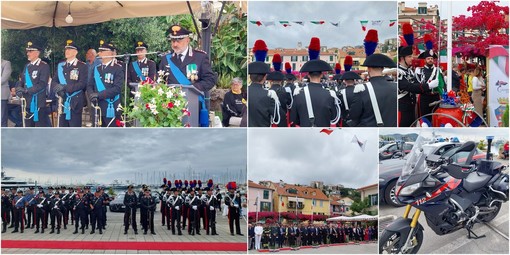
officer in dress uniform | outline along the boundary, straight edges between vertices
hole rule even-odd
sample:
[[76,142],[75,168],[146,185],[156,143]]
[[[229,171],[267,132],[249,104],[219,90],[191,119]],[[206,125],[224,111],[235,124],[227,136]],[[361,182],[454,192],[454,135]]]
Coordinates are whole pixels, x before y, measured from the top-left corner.
[[359,84],[355,86],[353,99],[350,108],[350,119],[347,124],[352,127],[393,127],[397,126],[397,84],[386,80],[382,73],[384,67],[392,68],[397,66],[390,58],[385,55],[376,53],[368,56],[362,66],[366,66],[370,77],[368,82],[364,84]]
[[138,41],[135,46],[137,56],[137,60],[132,62],[128,67],[128,82],[138,83],[144,80],[148,77],[154,81],[156,80],[156,63],[146,57],[148,47],[146,43],[142,41]]
[[107,43],[101,39],[99,49],[99,56],[101,57],[102,64],[95,67],[93,72],[92,82],[88,84],[87,89],[91,101],[94,105],[98,105],[101,109],[101,118],[103,127],[112,127],[116,126],[115,119],[120,120],[120,113],[117,109],[120,102],[120,95],[124,80],[124,74],[122,66],[114,62],[113,51],[117,48],[111,43]]
[[[72,204],[75,217],[76,220],[75,225],[75,231],[72,233],[77,235],[79,227],[81,230],[82,235],[83,234],[85,233],[85,228],[87,221],[88,212],[88,208],[90,208],[88,198],[81,189],[78,189],[78,193],[74,195],[73,203]],[[79,226],[80,224],[81,222],[81,227]]]
[[320,49],[320,39],[315,37],[311,39],[309,47],[309,53],[310,61],[306,62],[299,72],[308,72],[311,81],[301,88],[294,90],[294,100],[292,108],[290,111],[290,120],[292,126],[312,127],[328,127],[335,124],[339,121],[340,110],[338,98],[334,92],[324,89],[320,81],[323,72],[332,71],[331,66],[326,62],[319,59]]
[[7,193],[7,189],[2,189],[1,206],[2,227],[2,233],[5,233],[7,230],[7,226],[11,221],[10,213],[11,211],[11,201],[6,193]]
[[125,204],[124,223],[124,234],[127,234],[130,225],[131,225],[134,231],[135,235],[137,235],[136,214],[138,200],[137,196],[133,190],[133,185],[129,185],[128,190],[125,194],[123,202],[124,206]]
[[210,90],[216,84],[217,78],[216,74],[213,73],[207,53],[199,50],[195,50],[189,47],[191,32],[185,28],[178,25],[174,25],[170,27],[168,36],[173,52],[163,56],[158,69],[169,73],[167,80],[167,84],[187,84],[192,85],[199,90],[204,92]]
[[27,58],[29,62],[24,68],[21,74],[21,80],[18,86],[15,88],[17,96],[25,98],[26,102],[26,116],[22,116],[25,120],[25,125],[28,127],[49,127],[51,126],[46,105],[46,93],[50,76],[50,66],[39,58],[42,48],[34,43],[29,41],[27,44],[26,50]]
[[9,199],[9,209],[8,213],[10,214],[10,226],[7,228],[14,228],[14,220],[15,216],[14,205],[14,197],[18,194],[15,192],[17,192],[16,188],[12,187],[10,190],[8,197]]
[[200,202],[198,206],[199,219],[198,224],[198,228],[200,229],[202,224],[204,226],[204,231],[206,228],[206,215],[205,208],[204,193],[202,189],[202,185],[201,180],[198,180],[198,182],[195,195],[199,198]]
[[98,234],[102,234],[102,231],[104,227],[103,224],[103,211],[104,203],[103,198],[101,194],[101,188],[97,188],[97,189],[94,195],[91,199],[89,204],[91,211],[91,221],[90,221],[92,229],[90,233],[90,234],[94,234],[95,232],[96,227],[100,233]]
[[52,200],[55,196],[53,187],[49,186],[51,187],[48,187],[48,192],[46,195],[45,193],[46,201],[44,205],[44,219],[43,224],[44,222],[44,228],[47,229],[48,227],[48,223],[49,223],[51,219],[50,216],[52,208],[51,209],[50,204]]
[[68,207],[71,196],[71,193],[69,192],[66,193],[66,187],[64,186],[62,186],[60,191],[62,203],[61,209],[62,217],[62,222],[65,230],[66,228],[67,230],[67,226],[69,218],[69,212]]
[[64,48],[66,60],[61,62],[57,65],[57,69],[52,79],[51,85],[54,94],[56,94],[62,98],[63,107],[61,112],[64,113],[60,116],[59,127],[82,127],[82,116],[83,108],[85,105],[84,92],[87,86],[88,70],[87,65],[76,58],[79,49],[73,40],[67,40]]
[[[44,233],[44,228],[45,230],[44,223],[45,207],[44,205],[46,201],[46,197],[44,195],[44,191],[40,190],[35,200],[35,205],[36,209],[35,214],[35,221],[36,231],[33,233],[40,233],[38,232]],[[42,229],[41,230],[41,231],[38,230]]]
[[398,94],[399,124],[400,127],[409,127],[416,119],[415,113],[416,105],[416,94],[420,94],[425,93],[433,87],[437,87],[438,83],[437,81],[429,82],[431,83],[425,82],[421,83],[417,81],[411,67],[413,58],[412,54],[413,54],[412,46],[401,46],[398,53],[399,55],[398,76],[397,74],[399,91]]
[[266,81],[267,75],[270,71],[268,66],[264,62],[268,51],[267,46],[263,40],[256,40],[253,50],[256,61],[249,64],[248,67],[248,72],[250,76],[251,83],[248,88],[249,105],[248,110],[248,127],[269,127],[274,124],[279,124],[280,118],[278,97],[274,91],[269,91],[263,87]]
[[142,227],[144,231],[144,235],[146,235],[149,229],[150,229],[151,234],[156,235],[154,228],[154,215],[156,208],[156,203],[154,198],[151,194],[151,190],[147,188],[147,189],[144,190],[144,195],[141,199],[140,203],[141,211],[142,223]]
[[25,196],[23,196],[23,192],[20,190],[18,190],[16,196],[15,195],[12,202],[13,204],[13,210],[14,214],[13,218],[14,224],[14,230],[11,232],[14,233],[18,232],[23,233],[25,226],[25,216],[24,218],[25,210],[25,205],[29,201],[25,199]]
[[267,75],[267,79],[269,82],[270,86],[269,90],[274,91],[277,95],[280,106],[279,111],[281,115],[278,127],[288,127],[288,124],[286,118],[287,113],[287,109],[290,109],[291,104],[292,100],[290,95],[283,86],[283,84],[286,79],[285,75],[281,71],[281,57],[278,53],[273,56],[273,61],[274,71]]
[[166,192],[167,184],[166,186],[167,181],[165,177],[163,180],[164,184],[159,187],[163,189],[162,190],[160,193],[158,193],[160,201],[160,206],[161,218],[162,226],[165,226],[165,219],[167,215],[167,207],[165,206],[167,197],[167,190]]
[[[434,63],[438,57],[436,53],[430,47],[418,56],[419,59],[424,59],[425,63],[424,67],[420,67],[416,68],[415,73],[418,82],[422,83],[428,83],[439,79],[438,74],[439,68],[436,67]],[[430,90],[419,95],[418,103],[419,107],[419,115],[422,116],[428,114],[433,113],[437,105],[430,106],[429,104],[437,101],[441,99],[441,95],[436,91]],[[432,116],[427,116],[424,118],[428,119],[429,123],[432,123]]]
[[228,212],[229,226],[231,235],[234,235],[234,225],[235,223],[235,228],[237,235],[244,236],[241,232],[240,224],[239,222],[241,201],[240,194],[236,192],[237,186],[236,182],[229,182],[227,185],[228,192],[225,195],[224,203],[228,206]]
[[188,234],[191,235],[195,235],[195,233],[200,236],[200,231],[199,222],[200,218],[199,213],[199,207],[201,203],[200,198],[195,193],[195,186],[192,182],[188,191],[189,195],[187,201],[187,203],[189,207],[189,216],[188,214],[189,219]]
[[204,190],[207,192],[204,196],[206,216],[206,233],[208,236],[210,232],[211,234],[212,235],[218,235],[216,229],[216,208],[219,204],[219,202],[217,198],[213,193],[213,184],[212,180],[209,180],[207,186]]
[[167,230],[170,230],[171,228],[171,222],[172,208],[168,206],[167,200],[171,197],[172,194],[171,189],[171,181],[168,181],[168,185],[165,189],[165,202],[160,206],[165,207],[165,215]]
[[181,211],[182,215],[182,225],[183,223],[182,229],[184,230],[186,226],[187,222],[187,220],[189,217],[189,206],[187,202],[188,202],[188,187],[189,183],[188,180],[185,180],[184,183],[184,188],[182,189],[182,193],[181,195],[184,202],[183,205],[183,207]]
[[69,195],[67,199],[66,205],[68,214],[66,216],[69,221],[69,216],[71,220],[71,225],[74,225],[74,220],[75,218],[74,214],[74,210],[73,205],[76,193],[74,188],[73,187],[69,187]]
[[180,187],[178,182],[177,181],[175,187],[171,189],[171,190],[173,194],[170,197],[167,201],[167,205],[171,210],[172,215],[171,216],[171,226],[172,234],[175,235],[176,229],[177,227],[177,231],[178,235],[182,235],[181,228],[180,229],[181,223],[181,211],[183,203],[183,200],[179,192]]
[[341,77],[342,80],[345,85],[345,87],[341,88],[339,91],[339,97],[342,103],[341,105],[342,109],[342,123],[346,126],[346,122],[350,119],[349,114],[350,108],[352,104],[352,99],[354,92],[354,88],[356,84],[356,81],[358,81],[362,79],[357,73],[350,71],[346,71]]
[[55,231],[55,224],[57,228],[57,234],[60,234],[60,231],[62,223],[62,213],[61,211],[63,206],[62,202],[63,202],[58,191],[56,191],[53,198],[48,202],[50,202],[49,209],[50,207],[51,221],[51,229],[50,234],[54,233]]
[[28,192],[25,196],[27,203],[26,208],[27,214],[26,227],[25,225],[25,229],[34,228],[35,224],[35,200],[36,196],[34,192],[35,187],[30,186],[32,187],[29,187]]

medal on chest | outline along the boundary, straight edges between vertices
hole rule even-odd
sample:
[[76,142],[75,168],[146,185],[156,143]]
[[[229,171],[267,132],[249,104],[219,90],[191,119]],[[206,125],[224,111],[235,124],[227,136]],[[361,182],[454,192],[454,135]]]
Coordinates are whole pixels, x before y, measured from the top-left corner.
[[194,81],[198,80],[198,76],[197,65],[193,63],[194,64],[188,64],[186,67],[186,71],[187,77],[190,81],[194,82]]

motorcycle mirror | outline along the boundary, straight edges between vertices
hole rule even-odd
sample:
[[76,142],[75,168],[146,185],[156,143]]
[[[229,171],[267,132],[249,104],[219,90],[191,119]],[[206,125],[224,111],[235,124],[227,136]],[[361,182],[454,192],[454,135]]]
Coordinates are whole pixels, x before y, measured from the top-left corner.
[[456,152],[456,153],[461,152],[469,152],[473,151],[476,147],[476,145],[473,141],[469,141],[460,146]]

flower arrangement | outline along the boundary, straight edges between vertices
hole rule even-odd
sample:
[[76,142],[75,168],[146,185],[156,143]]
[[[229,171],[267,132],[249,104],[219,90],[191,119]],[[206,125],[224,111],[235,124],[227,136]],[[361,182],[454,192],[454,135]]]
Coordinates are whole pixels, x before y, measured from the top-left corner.
[[131,101],[130,106],[130,110],[128,110],[128,115],[130,118],[138,120],[140,126],[147,127],[189,127],[189,123],[184,123],[183,118],[190,115],[186,98],[185,99],[186,93],[178,86],[166,86],[165,79],[168,74],[163,71],[158,71],[158,78],[156,82],[149,78],[148,77],[138,85],[138,91],[134,93],[134,97]]

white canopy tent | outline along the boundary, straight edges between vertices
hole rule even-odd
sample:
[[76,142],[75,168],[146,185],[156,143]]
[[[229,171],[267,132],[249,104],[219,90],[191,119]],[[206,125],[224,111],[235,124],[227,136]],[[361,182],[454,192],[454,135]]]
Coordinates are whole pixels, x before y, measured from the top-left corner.
[[325,221],[343,222],[347,222],[364,221],[376,221],[378,220],[378,216],[377,215],[373,216],[362,214],[364,215],[352,216],[353,217],[345,216],[339,216],[331,218],[329,218]]
[[[168,16],[182,14],[189,14],[191,9],[196,16],[200,12],[201,6],[200,1],[98,1],[1,1],[1,29],[28,29],[45,26],[46,27],[54,27],[76,26],[99,23],[109,21],[115,19],[160,16]],[[65,20],[70,10],[73,19],[73,23],[67,23]]]

